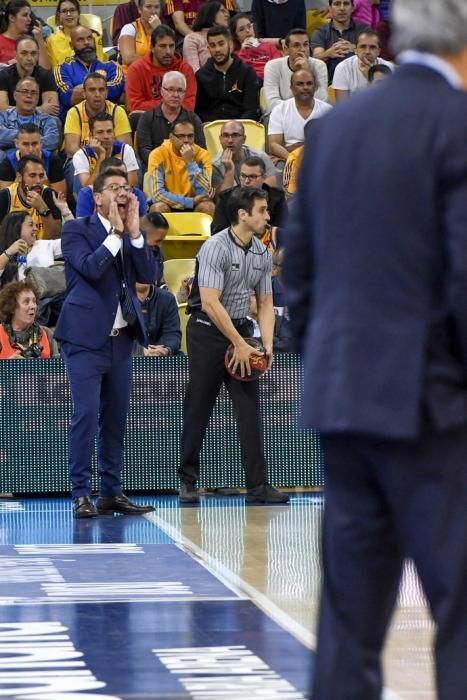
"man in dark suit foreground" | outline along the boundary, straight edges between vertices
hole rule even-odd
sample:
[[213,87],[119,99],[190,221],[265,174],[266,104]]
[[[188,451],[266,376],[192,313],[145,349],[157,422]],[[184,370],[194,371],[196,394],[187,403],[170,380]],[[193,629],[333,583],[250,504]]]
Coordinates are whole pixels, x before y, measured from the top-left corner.
[[411,557],[416,564],[437,628],[435,644],[437,692],[439,700],[467,699],[467,665],[464,660],[467,630],[467,124],[467,7],[465,0],[396,0],[394,8],[395,43],[403,66],[377,89],[353,98],[311,128],[303,160],[293,220],[289,226],[283,274],[297,347],[303,352],[305,366],[303,423],[321,432],[325,466],[326,507],[323,534],[324,573],[317,655],[314,667],[313,700],[378,700],[382,691],[380,653],[397,596],[404,558]]
[[[73,511],[76,518],[94,517],[98,514],[115,513],[139,514],[153,510],[152,506],[138,506],[130,502],[122,492],[121,476],[124,434],[132,381],[132,364],[131,355],[134,338],[142,345],[147,345],[144,323],[135,290],[136,280],[152,284],[156,275],[154,258],[140,231],[137,199],[128,184],[126,174],[110,168],[95,180],[93,192],[97,214],[64,224],[62,235],[62,249],[65,260],[67,295],[56,328],[56,338],[63,342],[61,349],[68,375],[73,401],[73,410],[69,438],[69,472],[72,485]],[[91,456],[94,438],[98,431],[97,455],[100,478],[100,494],[95,508],[91,501]]]

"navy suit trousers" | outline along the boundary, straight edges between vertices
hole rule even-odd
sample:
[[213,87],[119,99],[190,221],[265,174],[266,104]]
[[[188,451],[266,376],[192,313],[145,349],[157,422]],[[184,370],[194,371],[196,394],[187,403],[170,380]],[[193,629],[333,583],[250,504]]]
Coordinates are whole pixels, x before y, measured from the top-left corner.
[[465,700],[467,696],[467,666],[465,662],[465,648],[467,635],[467,427],[443,433],[426,432],[418,441],[401,441],[358,436],[321,435],[325,464],[325,487],[326,499],[323,540],[323,559],[324,575],[317,652],[314,667],[313,700],[380,700],[382,691],[382,679],[379,656],[397,597],[404,558],[411,558],[416,566],[438,630],[435,643],[438,700]]
[[98,435],[97,450],[98,466],[100,478],[100,492],[102,496],[118,495],[122,493],[121,477],[124,436],[132,382],[132,363],[131,354],[133,341],[128,331],[123,329],[117,337],[109,337],[103,347],[98,350],[91,350],[64,341],[61,349],[68,376],[73,402],[73,412],[70,425],[68,466],[73,498],[90,495],[92,483],[91,459],[95,435]]

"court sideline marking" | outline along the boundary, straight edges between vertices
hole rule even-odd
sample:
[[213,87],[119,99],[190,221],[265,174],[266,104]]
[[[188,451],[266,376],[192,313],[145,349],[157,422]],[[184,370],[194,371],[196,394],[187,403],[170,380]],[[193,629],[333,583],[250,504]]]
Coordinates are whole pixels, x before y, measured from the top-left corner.
[[[164,532],[189,556],[194,559],[209,572],[229,588],[238,594],[240,598],[248,598],[271,619],[309,649],[315,652],[317,641],[316,636],[291,617],[265,595],[225,566],[218,560],[185,536],[175,527],[155,513],[150,513],[142,516]],[[386,687],[383,696],[383,700],[404,700],[401,696]]]

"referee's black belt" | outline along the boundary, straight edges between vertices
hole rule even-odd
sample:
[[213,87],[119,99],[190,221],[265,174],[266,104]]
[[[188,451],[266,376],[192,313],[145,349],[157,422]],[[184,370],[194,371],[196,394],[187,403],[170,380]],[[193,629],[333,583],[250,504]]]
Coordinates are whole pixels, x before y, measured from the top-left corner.
[[[231,318],[232,323],[236,329],[243,327],[245,324],[250,323],[250,319],[245,317],[236,319]],[[196,318],[204,319],[212,323],[212,321],[208,315],[201,310],[195,309],[191,315]]]

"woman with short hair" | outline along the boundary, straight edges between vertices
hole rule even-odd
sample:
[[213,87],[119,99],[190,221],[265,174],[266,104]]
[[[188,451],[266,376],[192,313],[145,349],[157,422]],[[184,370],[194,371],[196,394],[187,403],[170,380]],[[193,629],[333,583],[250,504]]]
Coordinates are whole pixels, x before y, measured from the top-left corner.
[[36,320],[36,314],[38,299],[37,291],[29,281],[11,282],[0,291],[0,359],[48,359],[59,356],[58,346],[53,337],[52,331],[46,327],[38,324]]

